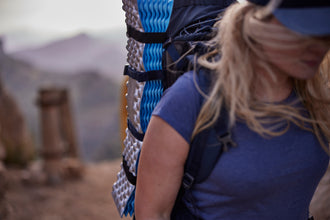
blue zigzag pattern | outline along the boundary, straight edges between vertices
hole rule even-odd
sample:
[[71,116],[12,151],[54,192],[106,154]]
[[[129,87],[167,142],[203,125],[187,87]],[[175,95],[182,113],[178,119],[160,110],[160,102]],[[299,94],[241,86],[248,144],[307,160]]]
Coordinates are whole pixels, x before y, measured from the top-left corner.
[[[151,1],[145,0],[138,0],[138,6],[142,25],[146,33],[147,32],[165,32],[168,26],[172,10],[173,0],[155,0]],[[153,80],[151,81],[147,81],[144,87],[143,93],[141,101],[140,116],[140,121],[141,127],[143,132],[145,132],[147,127],[153,110],[156,105],[159,101],[163,93],[163,88],[161,80]],[[143,60],[145,71],[158,70],[162,70],[162,53],[163,51],[162,44],[146,44],[144,49],[143,56]]]

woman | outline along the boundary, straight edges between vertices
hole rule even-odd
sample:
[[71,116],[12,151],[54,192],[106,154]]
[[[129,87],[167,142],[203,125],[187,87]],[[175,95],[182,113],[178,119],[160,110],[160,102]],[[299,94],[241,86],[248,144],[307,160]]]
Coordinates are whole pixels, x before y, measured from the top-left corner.
[[[284,2],[263,0],[251,0],[247,2],[234,4],[228,8],[218,26],[219,32],[212,42],[216,49],[200,59],[198,63],[209,70],[213,82],[206,100],[201,109],[198,105],[198,98],[200,91],[195,81],[196,73],[190,72],[183,75],[166,93],[154,111],[146,133],[139,162],[135,210],[137,220],[156,219],[169,219],[180,187],[185,163],[189,150],[189,142],[196,134],[218,122],[220,109],[225,107],[229,114],[230,129],[237,146],[222,154],[207,180],[194,186],[193,195],[197,205],[197,210],[191,210],[196,215],[205,220],[220,219],[308,219],[308,208],[315,189],[329,163],[328,151],[330,135],[330,123],[329,60],[326,55],[330,47],[330,4],[322,1],[283,0]],[[319,68],[323,59],[323,65]]]

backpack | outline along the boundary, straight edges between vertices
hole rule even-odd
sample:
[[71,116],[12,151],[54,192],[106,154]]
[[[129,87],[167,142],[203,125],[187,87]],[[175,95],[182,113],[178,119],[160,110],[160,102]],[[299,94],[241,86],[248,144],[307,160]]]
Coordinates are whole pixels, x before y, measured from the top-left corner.
[[[172,85],[178,77],[188,70],[195,54],[201,55],[209,49],[202,42],[209,40],[214,32],[213,24],[219,19],[218,15],[234,0],[201,0],[123,0],[123,7],[126,16],[127,32],[127,58],[128,64],[124,69],[124,74],[129,76],[127,84],[127,122],[126,137],[124,141],[123,161],[116,181],[113,186],[112,195],[118,210],[121,216],[133,215],[135,190],[139,153],[142,145],[143,139],[152,111],[160,99],[164,90]],[[182,186],[172,213],[172,219],[193,219],[197,217],[186,208],[182,201],[189,200],[191,187],[194,183],[203,181],[208,176],[222,151],[223,147],[205,149],[201,147],[209,135],[216,130],[219,130],[220,138],[224,146],[232,141],[228,130],[226,113],[224,110],[220,128],[210,128],[198,134],[191,144],[189,155],[185,167],[185,174],[182,182]],[[206,89],[207,82],[202,82],[201,89],[204,83]]]

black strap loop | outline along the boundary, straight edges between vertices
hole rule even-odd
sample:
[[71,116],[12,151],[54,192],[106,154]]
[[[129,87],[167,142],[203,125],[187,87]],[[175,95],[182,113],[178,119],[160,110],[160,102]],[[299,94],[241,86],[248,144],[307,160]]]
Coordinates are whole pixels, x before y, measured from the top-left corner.
[[156,43],[164,43],[167,39],[168,37],[166,32],[141,32],[137,30],[133,27],[129,25],[127,25],[127,36],[132,38],[141,43],[147,43],[151,44]]
[[190,189],[194,183],[195,179],[194,177],[187,172],[185,172],[182,180],[182,185],[186,191],[187,190]]
[[134,176],[129,170],[129,166],[128,168],[127,162],[124,157],[123,155],[123,160],[122,162],[123,168],[125,172],[127,179],[132,185],[136,185],[136,178],[137,180],[136,176]]
[[129,119],[127,119],[127,125],[128,129],[135,138],[140,141],[143,141],[144,137],[144,133],[139,133]]
[[163,80],[164,78],[164,74],[162,70],[157,70],[145,72],[141,72],[133,69],[133,68],[128,65],[126,65],[124,69],[124,75],[127,75],[136,80],[139,82],[143,82],[153,80]]

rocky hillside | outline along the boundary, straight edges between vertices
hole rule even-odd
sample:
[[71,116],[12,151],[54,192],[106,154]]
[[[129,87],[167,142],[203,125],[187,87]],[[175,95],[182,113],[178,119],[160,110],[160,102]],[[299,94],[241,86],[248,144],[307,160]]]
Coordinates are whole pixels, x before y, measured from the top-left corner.
[[0,166],[3,159],[8,163],[13,163],[22,165],[26,165],[28,161],[32,160],[35,155],[36,150],[27,127],[25,120],[22,114],[20,109],[17,104],[13,98],[6,90],[3,86],[0,78],[0,81],[0,141]]
[[74,74],[69,74],[43,70],[26,61],[21,61],[8,55],[2,55],[1,62],[1,76],[4,85],[9,92],[15,99],[23,112],[30,130],[38,147],[40,147],[39,111],[36,105],[36,100],[38,96],[38,89],[46,87],[51,87],[68,88],[71,98],[73,116],[75,123],[81,154],[84,160],[89,161],[97,161],[119,157],[120,153],[119,121],[118,116],[119,106],[118,108],[119,92],[119,82],[103,75],[100,71],[94,70],[82,70]]

